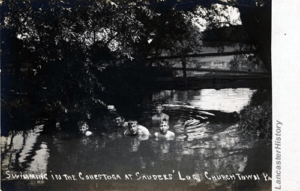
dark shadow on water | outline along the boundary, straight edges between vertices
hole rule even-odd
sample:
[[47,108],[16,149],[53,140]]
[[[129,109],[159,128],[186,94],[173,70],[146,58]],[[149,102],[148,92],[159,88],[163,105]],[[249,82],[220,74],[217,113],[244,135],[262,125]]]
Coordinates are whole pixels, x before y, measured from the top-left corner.
[[265,190],[271,190],[272,181],[268,180],[266,181],[263,175],[261,174],[267,175],[265,176],[271,177],[272,175],[272,152],[271,143],[270,145],[266,145],[262,143],[258,143],[260,144],[256,147],[248,150],[247,149],[248,157],[247,165],[241,175],[254,175],[258,174],[260,175],[260,179],[259,181],[255,180],[236,180],[232,185],[232,190],[234,191],[238,191],[242,190],[244,191]]

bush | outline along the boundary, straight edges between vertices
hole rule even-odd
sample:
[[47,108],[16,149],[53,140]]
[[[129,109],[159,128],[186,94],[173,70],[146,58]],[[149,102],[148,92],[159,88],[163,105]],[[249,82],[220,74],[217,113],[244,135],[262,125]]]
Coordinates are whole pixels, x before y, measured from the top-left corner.
[[240,114],[239,128],[244,134],[252,136],[250,137],[260,139],[264,141],[271,142],[272,138],[272,105],[270,101],[266,101],[259,105],[251,105],[244,107]]

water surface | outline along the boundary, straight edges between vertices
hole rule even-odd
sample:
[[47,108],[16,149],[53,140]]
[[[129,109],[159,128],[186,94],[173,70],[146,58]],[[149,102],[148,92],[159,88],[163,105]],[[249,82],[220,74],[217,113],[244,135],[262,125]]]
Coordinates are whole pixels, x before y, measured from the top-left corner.
[[[2,160],[2,189],[11,190],[15,189],[28,190],[200,190],[240,190],[246,182],[239,183],[237,174],[248,174],[260,176],[261,181],[248,181],[245,187],[258,186],[259,190],[269,189],[270,182],[263,182],[262,173],[268,173],[269,168],[260,166],[270,166],[269,153],[264,152],[264,146],[258,146],[258,142],[241,136],[238,131],[236,122],[223,122],[215,123],[208,119],[215,117],[200,111],[215,111],[227,113],[235,112],[239,113],[243,106],[248,104],[254,90],[245,89],[204,89],[196,91],[185,91],[169,90],[153,93],[152,98],[153,103],[162,102],[165,107],[164,112],[170,116],[170,130],[176,133],[175,140],[158,139],[151,137],[147,140],[141,140],[137,137],[124,137],[122,133],[114,128],[113,116],[108,115],[103,121],[91,123],[90,129],[94,134],[88,137],[60,130],[47,134],[43,132],[44,125],[40,125],[27,132],[10,132],[10,136],[1,138]],[[154,107],[150,106],[144,110],[140,123],[148,128],[151,134],[159,131],[158,126],[148,119],[153,113]],[[12,180],[14,175],[22,174],[46,174],[49,180]],[[194,116],[195,112],[207,119],[198,124],[187,128],[183,126],[184,121]],[[213,180],[212,175],[234,175],[237,180]]]

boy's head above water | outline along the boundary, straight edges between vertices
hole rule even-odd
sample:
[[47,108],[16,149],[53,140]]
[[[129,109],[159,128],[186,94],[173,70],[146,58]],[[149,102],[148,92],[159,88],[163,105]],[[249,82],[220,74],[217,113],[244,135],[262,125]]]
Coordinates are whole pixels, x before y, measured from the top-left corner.
[[157,113],[161,113],[163,110],[163,108],[162,104],[156,104],[155,109]]
[[120,116],[117,116],[115,119],[117,126],[121,126],[125,121],[124,117]]
[[169,128],[169,122],[165,119],[163,119],[160,124],[160,131],[162,134],[166,134]]
[[129,120],[128,123],[128,127],[129,131],[133,134],[137,134],[138,130],[138,126],[139,126],[138,122],[135,120]]
[[79,121],[78,124],[78,129],[81,134],[91,135],[90,134],[92,133],[88,131],[89,127],[87,123],[88,122],[83,121]]

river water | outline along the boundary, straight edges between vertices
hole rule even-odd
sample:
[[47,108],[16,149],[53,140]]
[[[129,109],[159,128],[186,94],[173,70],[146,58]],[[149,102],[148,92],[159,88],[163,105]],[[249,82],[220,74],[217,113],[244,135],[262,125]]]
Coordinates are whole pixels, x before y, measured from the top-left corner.
[[[271,190],[271,181],[267,179],[271,174],[271,154],[270,147],[250,138],[242,137],[238,131],[236,121],[216,119],[219,112],[226,116],[235,113],[239,113],[242,108],[248,104],[255,90],[247,88],[239,88],[237,89],[205,89],[194,91],[168,90],[152,93],[152,103],[161,102],[164,106],[164,112],[170,116],[170,131],[174,132],[176,136],[174,140],[158,139],[151,136],[148,140],[142,140],[135,137],[124,137],[120,131],[114,129],[113,115],[108,115],[101,121],[94,120],[89,126],[94,135],[88,137],[74,134],[61,130],[61,124],[57,124],[57,131],[48,134],[43,131],[45,125],[38,125],[29,131],[10,132],[8,137],[1,136],[2,170],[2,190]],[[143,112],[139,122],[148,128],[151,134],[159,131],[158,127],[148,119],[154,113],[154,107],[150,103]],[[182,124],[191,117],[200,119],[201,123],[185,128]],[[243,175],[247,175],[250,180],[243,180]],[[27,180],[25,175],[31,175],[31,180]],[[99,131],[100,127],[106,131]]]

